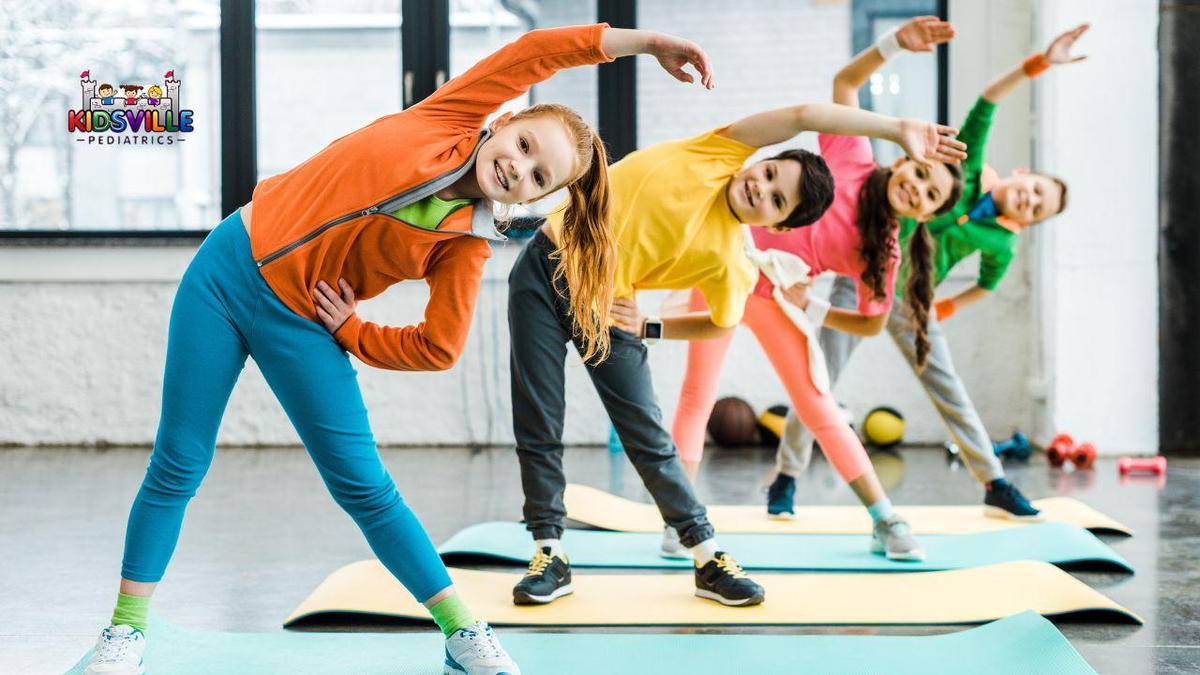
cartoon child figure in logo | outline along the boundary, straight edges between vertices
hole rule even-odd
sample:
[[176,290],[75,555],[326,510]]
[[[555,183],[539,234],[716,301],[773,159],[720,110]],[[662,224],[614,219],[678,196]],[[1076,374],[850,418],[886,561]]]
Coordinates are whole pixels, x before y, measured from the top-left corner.
[[113,105],[114,101],[114,89],[112,85],[108,83],[102,83],[99,88],[98,92],[102,105]]
[[158,106],[162,93],[162,89],[156,85],[152,85],[145,91],[148,105],[153,106]]
[[132,105],[136,104],[139,93],[143,88],[141,85],[119,85],[124,92],[125,100],[125,105]]

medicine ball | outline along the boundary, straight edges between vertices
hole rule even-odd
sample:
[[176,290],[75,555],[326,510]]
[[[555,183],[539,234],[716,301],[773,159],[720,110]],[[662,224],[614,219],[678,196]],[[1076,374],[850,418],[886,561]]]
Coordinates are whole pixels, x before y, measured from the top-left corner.
[[758,430],[761,445],[771,447],[777,446],[785,428],[786,418],[789,411],[788,406],[780,404],[772,406],[762,413],[758,418]]
[[737,397],[726,397],[718,400],[714,406],[707,425],[708,432],[716,444],[722,447],[733,448],[754,445],[757,439],[757,419],[749,403]]
[[899,444],[903,439],[905,425],[903,415],[898,411],[889,407],[877,407],[868,412],[863,421],[863,431],[864,439],[869,443],[879,447],[889,447]]

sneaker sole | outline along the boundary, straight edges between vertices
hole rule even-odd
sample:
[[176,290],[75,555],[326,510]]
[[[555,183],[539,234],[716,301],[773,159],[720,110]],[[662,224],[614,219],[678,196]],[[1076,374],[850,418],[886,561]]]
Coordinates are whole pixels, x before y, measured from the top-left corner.
[[714,592],[696,588],[695,593],[696,597],[712,600],[726,606],[749,606],[761,604],[764,600],[764,594],[757,594],[748,598],[742,599],[731,599],[725,598]]
[[665,549],[660,549],[660,557],[672,560],[694,560],[694,555],[690,550],[674,551],[669,551]]
[[986,505],[983,508],[985,517],[1030,522],[1039,522],[1045,519],[1044,515],[1040,513],[1028,516],[1018,515],[996,506]]
[[792,521],[796,519],[796,516],[794,512],[783,512],[775,513],[768,511],[768,518],[775,520]]
[[558,588],[548,595],[542,596],[534,595],[518,591],[514,591],[513,602],[517,605],[539,605],[548,604],[559,598],[573,593],[574,591],[572,586],[568,584]]

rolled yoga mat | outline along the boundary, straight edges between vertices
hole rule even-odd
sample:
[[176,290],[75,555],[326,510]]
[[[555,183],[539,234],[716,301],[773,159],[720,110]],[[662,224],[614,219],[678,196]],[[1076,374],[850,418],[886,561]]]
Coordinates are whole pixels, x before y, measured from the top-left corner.
[[[708,517],[718,533],[801,534],[866,534],[871,532],[871,521],[864,507],[858,506],[797,506],[795,520],[775,520],[767,517],[765,505],[708,506]],[[636,502],[584,485],[568,484],[564,497],[568,518],[602,529],[635,532],[660,532],[663,526],[662,517],[654,505]],[[915,534],[964,534],[1027,526],[1030,522],[986,517],[980,504],[956,506],[897,506],[897,511],[910,520]],[[1047,521],[1065,522],[1088,530],[1132,536],[1133,530],[1075,499],[1055,497],[1033,501],[1034,506],[1041,509]]]
[[[1018,528],[960,535],[927,535],[919,538],[928,556],[923,562],[898,562],[870,552],[868,535],[777,535],[720,533],[721,547],[732,554],[744,568],[760,570],[923,571],[967,568],[1017,560],[1038,560],[1062,566],[1072,565],[1109,571],[1134,572],[1130,564],[1090,532],[1065,523],[1047,522]],[[573,567],[670,568],[692,568],[692,561],[662,558],[659,553],[662,534],[568,529],[564,535],[564,546]],[[529,534],[521,523],[490,522],[470,526],[452,537],[438,549],[447,564],[479,561],[527,563],[533,548]]]
[[[502,643],[526,675],[566,672],[575,675],[610,675],[614,673],[648,673],[699,675],[726,675],[731,672],[761,673],[789,671],[794,667],[833,675],[887,672],[894,675],[924,675],[939,672],[973,675],[1020,673],[1052,673],[1056,675],[1082,675],[1095,673],[1052,623],[1030,611],[967,630],[932,636],[828,636],[572,633],[502,633]],[[309,675],[440,675],[443,637],[433,629],[419,633],[381,634],[275,633],[257,634],[194,631],[154,618],[151,623],[145,661],[148,673],[176,675],[293,675],[300,672]],[[81,675],[85,658],[66,675]]]
[[[572,574],[575,593],[543,606],[513,606],[511,589],[521,574],[450,568],[457,590],[476,614],[495,625],[565,626],[600,625],[699,625],[934,624],[983,623],[1028,610],[1049,616],[1083,612],[1106,621],[1141,623],[1141,618],[1053,565],[1036,561],[1019,561],[959,570],[902,573],[756,574],[754,578],[766,588],[766,602],[758,606],[733,608],[695,597],[693,574]],[[350,612],[430,621],[429,614],[376,559],[349,564],[330,575],[285,621],[285,625],[322,613]]]

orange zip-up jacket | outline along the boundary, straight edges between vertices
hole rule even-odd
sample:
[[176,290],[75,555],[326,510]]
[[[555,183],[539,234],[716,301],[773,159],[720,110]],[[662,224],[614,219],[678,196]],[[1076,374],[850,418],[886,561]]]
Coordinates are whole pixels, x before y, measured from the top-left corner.
[[431,290],[423,321],[415,326],[396,327],[377,325],[353,315],[333,334],[340,344],[367,364],[385,369],[425,371],[450,369],[464,349],[485,260],[490,257],[489,239],[501,240],[486,204],[479,201],[450,215],[436,232],[416,227],[387,213],[443,189],[474,166],[474,154],[487,132],[481,129],[488,115],[561,69],[609,61],[600,44],[606,24],[531,31],[488,57],[410,109],[383,117],[333,142],[297,167],[259,182],[252,195],[251,248],[259,271],[282,302],[299,315],[317,321],[312,291],[320,279],[337,289],[339,277],[347,280],[359,300],[373,298],[398,281],[425,279]]

